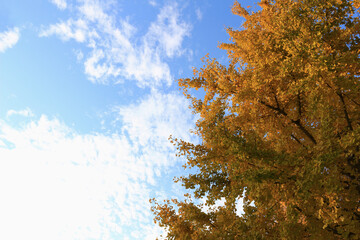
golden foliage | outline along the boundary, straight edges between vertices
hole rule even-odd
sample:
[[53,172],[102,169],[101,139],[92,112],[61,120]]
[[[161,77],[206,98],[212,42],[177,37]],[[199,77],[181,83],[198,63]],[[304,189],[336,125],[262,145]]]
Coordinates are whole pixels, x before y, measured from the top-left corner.
[[[197,146],[180,140],[176,141],[180,155],[187,156],[187,167],[197,167],[198,173],[180,178],[186,188],[193,189],[195,198],[206,197],[208,205],[213,205],[217,199],[226,198],[226,206],[206,213],[192,201],[174,202],[177,212],[170,203],[155,206],[153,210],[160,225],[168,229],[168,238],[183,239],[360,239],[360,78],[360,41],[359,0],[338,0],[272,0],[259,3],[263,10],[250,14],[236,1],[231,12],[247,19],[240,30],[227,29],[233,43],[224,43],[219,46],[228,52],[230,64],[225,66],[208,57],[204,59],[204,67],[195,71],[192,79],[180,79],[179,84],[192,102],[193,111],[200,114],[196,132],[203,141]],[[244,214],[239,217],[236,213],[235,202],[240,196],[245,198]],[[189,93],[188,89],[201,89],[206,93],[204,98],[199,99]]]

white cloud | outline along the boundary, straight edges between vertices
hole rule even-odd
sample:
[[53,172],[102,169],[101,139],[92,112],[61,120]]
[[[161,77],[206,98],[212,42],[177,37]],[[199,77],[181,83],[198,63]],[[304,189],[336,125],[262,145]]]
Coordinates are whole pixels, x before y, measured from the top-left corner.
[[175,55],[181,55],[181,46],[184,38],[189,35],[190,29],[191,29],[190,25],[180,21],[179,17],[179,13],[177,9],[177,4],[169,5],[162,8],[157,18],[156,22],[152,23],[149,29],[148,35],[146,37],[149,42],[155,41],[154,42],[158,41],[159,47],[165,52],[168,57],[172,57]]
[[149,4],[155,7],[157,4],[155,0],[149,0]]
[[67,4],[66,0],[51,0],[51,2],[57,6],[60,10],[62,10],[66,9],[67,5]]
[[109,80],[118,83],[123,82],[124,78],[128,80],[135,80],[140,87],[147,86],[154,87],[165,83],[169,85],[172,83],[172,77],[166,59],[182,55],[182,44],[185,37],[189,35],[190,25],[181,20],[177,4],[169,5],[162,8],[155,21],[151,23],[147,33],[138,38],[135,36],[136,28],[125,18],[120,18],[114,15],[111,15],[103,3],[96,0],[82,0],[76,9],[78,18],[75,20],[72,18],[52,25],[40,32],[39,36],[44,37],[52,35],[56,35],[65,41],[73,39],[78,42],[83,43],[90,49],[90,54],[84,57],[85,72],[92,82],[107,83]]
[[7,31],[3,32],[0,33],[0,52],[5,52],[6,49],[11,48],[18,42],[20,36],[20,32],[19,28],[16,27]]
[[103,79],[102,77],[112,70],[112,68],[104,63],[100,65],[100,61],[105,58],[104,52],[100,49],[98,49],[93,51],[91,57],[90,57],[86,60],[84,64],[85,68],[85,73],[86,73],[90,76],[90,80],[94,82],[96,82],[98,78],[99,79]]
[[238,216],[242,216],[244,213],[244,199],[242,198],[238,198],[236,201],[236,213]]
[[202,11],[198,8],[197,8],[195,13],[196,13],[197,18],[198,20],[202,20],[203,16],[203,15]]
[[102,135],[79,135],[58,121],[42,116],[39,121],[30,123],[23,129],[18,130],[2,123],[0,138],[4,138],[15,146],[11,149],[0,148],[1,163],[0,180],[1,197],[0,202],[0,222],[3,227],[0,235],[0,239],[113,239],[110,234],[122,234],[123,227],[136,223],[148,224],[146,217],[149,213],[147,203],[143,200],[148,198],[149,190],[145,184],[141,184],[141,176],[146,174],[145,168],[135,168],[134,163],[139,163],[131,154],[131,147],[127,141],[120,136],[107,137]]
[[195,125],[195,119],[190,113],[188,107],[189,103],[185,97],[174,94],[161,94],[155,91],[139,103],[127,106],[120,106],[113,109],[119,117],[118,119],[123,125],[122,129],[127,135],[133,147],[141,152],[140,159],[150,159],[154,167],[154,171],[147,171],[148,180],[155,185],[154,177],[159,177],[161,173],[159,170],[163,166],[171,166],[176,159],[173,158],[175,152],[172,145],[168,139],[170,135],[189,141],[194,141],[197,139],[191,138],[189,131]]
[[86,22],[80,19],[75,21],[72,19],[70,19],[66,22],[61,22],[57,24],[52,25],[47,29],[43,31],[40,33],[40,37],[47,37],[51,35],[56,35],[60,37],[63,41],[67,41],[71,39],[73,39],[77,41],[78,42],[85,42],[86,39],[88,34],[89,34],[87,24]]
[[210,206],[206,204],[207,197],[206,196],[200,199],[200,203],[203,204],[201,210],[202,208],[202,211],[206,213],[211,213],[209,212],[217,210],[220,206],[221,207],[225,206],[225,201],[226,201],[224,197],[223,197],[220,199],[215,201],[215,204]]
[[42,116],[37,121],[30,121],[18,129],[0,119],[0,213],[0,224],[3,229],[0,233],[0,239],[55,239],[153,239],[162,231],[153,224],[148,199],[165,183],[171,182],[171,178],[167,179],[161,174],[177,163],[174,157],[174,149],[167,139],[170,133],[189,139],[188,129],[192,127],[194,120],[189,112],[184,97],[172,94],[162,94],[154,92],[137,104],[125,107],[118,107],[115,112],[121,122],[120,134],[105,135],[100,133],[80,134],[58,120]]
[[194,126],[195,120],[193,116],[188,113],[192,110],[188,109],[189,102],[185,97],[172,93],[166,94],[162,94],[154,90],[151,95],[144,99],[139,104],[122,107],[118,107],[114,109],[119,115],[126,131],[129,133],[131,141],[137,143],[141,146],[146,146],[151,140],[154,143],[162,142],[160,145],[166,148],[172,145],[167,140],[170,135],[183,138],[183,139],[190,140],[189,130],[183,131],[185,129],[189,129]]
[[18,115],[26,117],[33,117],[34,115],[32,111],[30,110],[32,109],[27,108],[26,109],[15,111],[17,110],[8,110],[6,114],[7,118],[8,117],[15,115]]
[[[223,197],[220,199],[215,201],[215,204],[210,206],[206,205],[206,200],[207,200],[206,196],[200,199],[200,203],[203,204],[201,209],[202,209],[203,212],[208,213],[216,210],[220,207],[224,207],[226,202],[225,198]],[[235,200],[236,215],[238,216],[242,216],[244,213],[244,200],[243,198],[239,198]],[[254,204],[250,204],[253,206],[254,206]]]
[[74,53],[76,57],[78,62],[79,62],[83,59],[84,55],[82,51],[78,49],[74,49],[73,52]]

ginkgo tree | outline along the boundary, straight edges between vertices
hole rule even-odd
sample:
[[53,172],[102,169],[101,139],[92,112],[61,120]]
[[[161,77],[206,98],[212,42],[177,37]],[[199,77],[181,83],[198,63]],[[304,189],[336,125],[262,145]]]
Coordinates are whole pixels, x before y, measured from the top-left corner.
[[[187,158],[185,167],[196,168],[196,172],[179,178],[184,187],[193,191],[184,201],[170,200],[163,203],[152,200],[155,222],[166,229],[166,238],[171,239],[360,239],[360,58],[360,39],[359,0],[271,0],[260,2],[261,10],[251,13],[236,1],[231,12],[246,19],[239,30],[227,29],[232,42],[219,45],[228,52],[229,64],[225,66],[206,56],[203,68],[194,71],[194,77],[178,80],[186,96],[192,100],[192,110],[200,116],[194,132],[201,138],[201,144],[193,144],[176,138],[172,140],[178,149],[178,154]],[[242,197],[244,202],[243,214],[237,214],[236,203]],[[197,98],[193,93],[193,89],[204,89],[205,97]],[[196,199],[206,199],[205,205],[211,210],[206,211]],[[216,200],[225,199],[225,206],[215,207]]]

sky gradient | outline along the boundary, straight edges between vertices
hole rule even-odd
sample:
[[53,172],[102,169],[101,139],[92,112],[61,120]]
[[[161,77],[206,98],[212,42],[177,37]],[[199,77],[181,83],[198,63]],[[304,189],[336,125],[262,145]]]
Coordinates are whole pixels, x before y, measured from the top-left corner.
[[[181,198],[184,192],[180,185],[172,182],[173,177],[184,174],[182,167],[185,159],[175,158],[175,150],[168,140],[170,135],[192,142],[200,141],[188,131],[193,128],[197,118],[188,107],[189,103],[177,86],[176,79],[192,76],[192,67],[202,67],[201,59],[208,53],[226,65],[226,53],[216,47],[222,42],[230,42],[225,27],[239,28],[244,19],[231,14],[232,0],[215,1],[209,0],[180,0],[176,1],[158,0],[101,0],[56,0],[12,1],[0,0],[0,229],[0,239],[154,239],[163,231],[153,223],[149,199],[155,197],[159,199]],[[240,1],[245,6],[250,4],[245,1]]]

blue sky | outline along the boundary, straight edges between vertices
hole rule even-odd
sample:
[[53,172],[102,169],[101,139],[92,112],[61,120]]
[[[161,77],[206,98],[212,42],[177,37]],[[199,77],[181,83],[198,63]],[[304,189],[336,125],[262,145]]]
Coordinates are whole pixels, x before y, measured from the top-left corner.
[[[196,119],[188,108],[189,103],[179,90],[175,79],[192,76],[192,67],[202,67],[201,58],[208,54],[226,64],[226,53],[216,47],[221,42],[229,42],[226,27],[239,28],[243,19],[231,14],[232,0],[215,1],[209,0],[162,0],[56,0],[12,1],[0,0],[0,227],[0,239],[153,239],[163,231],[153,224],[148,198],[181,198],[184,192],[180,185],[172,183],[173,176],[184,174],[181,166],[184,160],[175,158],[175,150],[168,140],[169,134],[194,142],[199,140],[188,131],[194,127]],[[246,6],[250,4],[245,1],[241,1]]]

